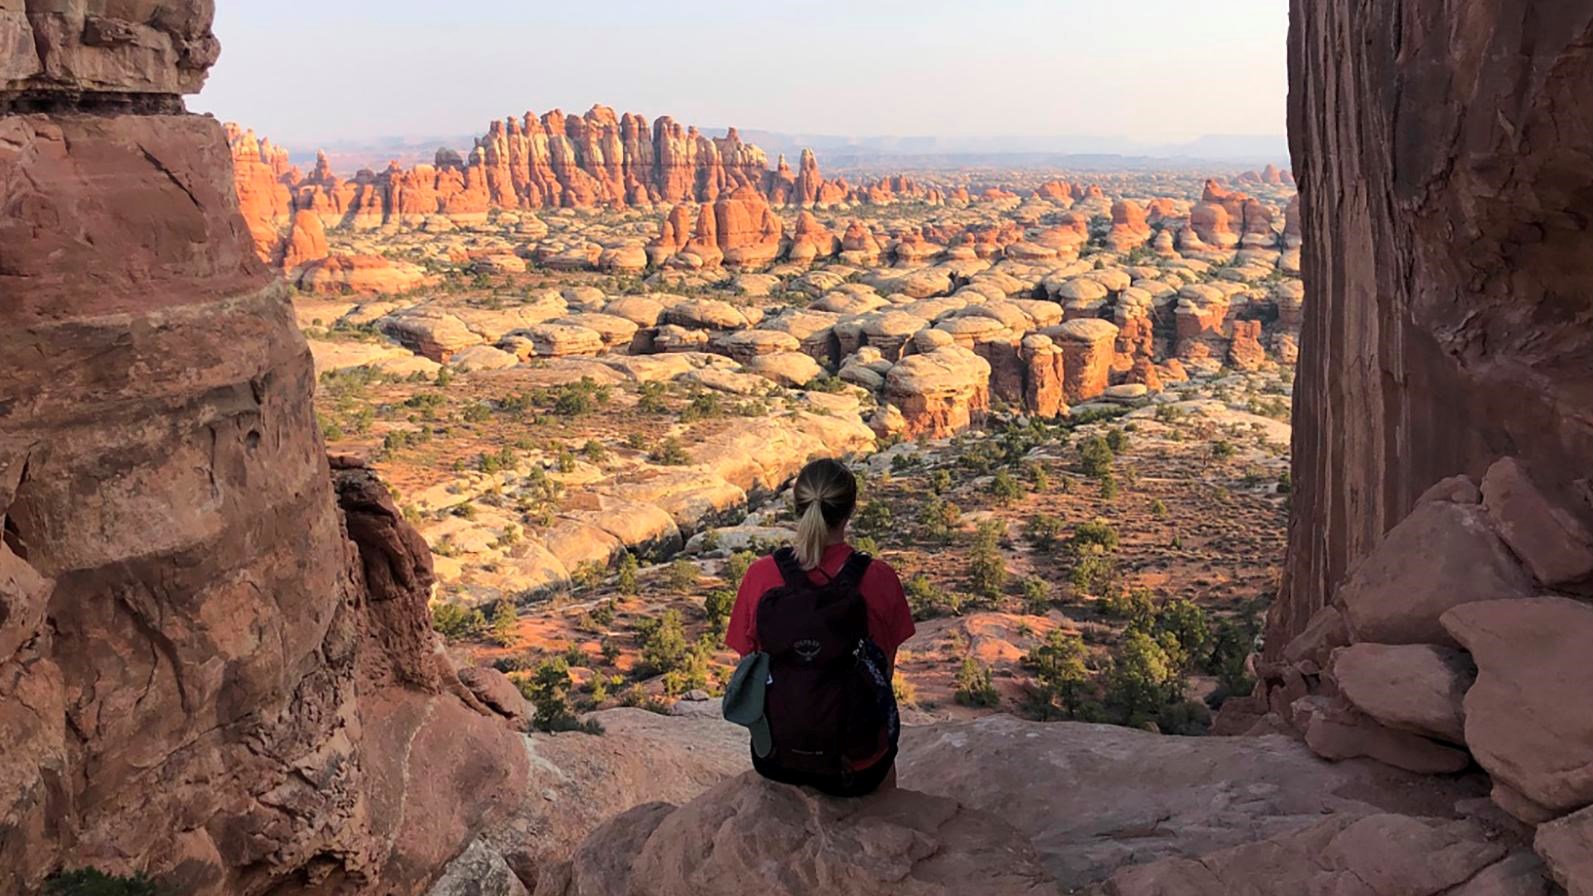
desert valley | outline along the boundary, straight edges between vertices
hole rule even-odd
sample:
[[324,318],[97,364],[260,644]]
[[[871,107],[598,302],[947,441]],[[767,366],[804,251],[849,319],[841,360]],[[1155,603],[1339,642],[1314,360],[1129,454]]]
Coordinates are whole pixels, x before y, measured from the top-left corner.
[[[375,893],[438,896],[679,896],[716,893],[1475,896],[1593,895],[1593,679],[1581,657],[1593,633],[1593,440],[1586,293],[1593,140],[1593,13],[1563,3],[1481,4],[1463,22],[1445,4],[1375,2],[1359,13],[1295,0],[1289,39],[1291,164],[1182,160],[931,164],[890,156],[828,174],[821,151],[772,156],[737,133],[595,106],[503,117],[424,162],[335,171],[334,158],[186,108],[219,55],[212,0],[0,3],[0,493],[0,892],[57,896],[195,896]],[[903,721],[899,787],[843,801],[751,773],[746,730],[720,718],[736,656],[724,638],[738,583],[752,562],[794,538],[793,479],[821,457],[842,458],[861,486],[849,539],[899,573],[917,630],[898,655],[892,684]]]
[[626,703],[664,708],[687,695],[713,694],[735,661],[720,639],[736,583],[751,558],[791,539],[788,484],[802,464],[821,455],[852,458],[869,489],[855,529],[910,582],[923,634],[908,644],[898,687],[929,718],[1016,708],[1044,719],[1061,711],[1023,662],[1059,633],[1102,677],[1122,636],[1149,607],[1190,615],[1177,661],[1176,707],[1115,707],[1114,717],[1142,725],[1165,712],[1191,733],[1206,730],[1205,697],[1250,691],[1244,664],[1280,569],[1286,514],[1289,389],[1302,303],[1295,194],[1277,168],[1234,174],[1234,188],[1198,173],[1109,173],[1076,185],[1062,172],[1015,171],[1002,183],[970,183],[953,171],[891,177],[857,186],[824,177],[811,151],[795,171],[752,146],[597,106],[581,117],[555,112],[495,123],[468,156],[442,149],[435,164],[338,178],[325,161],[305,176],[269,141],[229,125],[241,206],[263,260],[282,267],[319,373],[318,411],[330,450],[368,457],[431,547],[438,583],[435,613],[462,659],[497,665],[531,695],[538,672],[564,661],[579,709]]

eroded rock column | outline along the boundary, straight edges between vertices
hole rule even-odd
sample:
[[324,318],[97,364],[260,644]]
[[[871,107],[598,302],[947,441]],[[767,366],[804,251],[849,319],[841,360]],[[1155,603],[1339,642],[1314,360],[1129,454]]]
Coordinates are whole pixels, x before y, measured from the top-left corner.
[[[517,736],[469,695],[434,652],[424,616],[430,557],[412,550],[412,573],[393,579],[399,563],[348,537],[312,411],[313,370],[286,296],[255,256],[233,192],[230,151],[218,122],[184,113],[181,94],[197,91],[218,51],[207,0],[120,3],[106,16],[102,4],[0,2],[0,307],[0,693],[0,891],[29,893],[62,867],[149,874],[183,893],[418,891],[490,815],[492,789],[512,790],[526,773]],[[410,783],[409,767],[425,765],[425,783]]]

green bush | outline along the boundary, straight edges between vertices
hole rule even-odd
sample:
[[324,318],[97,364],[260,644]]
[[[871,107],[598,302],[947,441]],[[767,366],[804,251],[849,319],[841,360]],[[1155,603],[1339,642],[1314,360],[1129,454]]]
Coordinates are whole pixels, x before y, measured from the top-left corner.
[[639,592],[638,576],[639,564],[634,554],[626,550],[621,556],[618,566],[616,588],[621,594],[634,595]]
[[962,601],[960,596],[946,591],[937,586],[926,576],[921,574],[910,577],[904,584],[904,590],[909,607],[915,620],[921,620],[960,613]]
[[679,466],[686,465],[691,462],[680,439],[674,436],[668,436],[660,442],[657,448],[649,454],[649,458],[652,462],[662,465]]
[[1023,496],[1023,489],[1017,480],[1005,469],[997,471],[991,481],[990,492],[998,504],[1007,505]]
[[60,872],[46,881],[44,891],[47,896],[164,896],[167,892],[142,875],[128,877],[106,874],[94,869],[78,869]]
[[975,533],[968,574],[970,588],[977,594],[992,599],[999,597],[1006,586],[1009,574],[999,547],[999,542],[1004,532],[1004,525],[996,521],[990,521],[980,524]]
[[744,550],[735,552],[727,559],[725,576],[728,581],[737,585],[741,582],[750,566],[757,560],[757,555],[751,551]]
[[1021,662],[1035,673],[1036,697],[1043,716],[1059,715],[1063,718],[1077,718],[1090,691],[1092,680],[1086,661],[1085,646],[1080,638],[1058,629],[1050,634],[1044,644],[1032,650]]
[[1080,445],[1080,469],[1086,476],[1099,479],[1110,475],[1115,456],[1106,439],[1099,436],[1091,436]]
[[468,609],[451,603],[439,602],[432,607],[432,627],[447,639],[458,639],[479,635],[488,628],[488,621],[480,609]]
[[1131,630],[1125,636],[1107,673],[1104,701],[1115,722],[1130,727],[1145,727],[1158,719],[1164,707],[1181,687],[1181,682],[1161,645],[1153,638],[1141,631]]
[[1050,584],[1042,578],[1035,576],[1025,577],[1022,583],[1023,595],[1028,612],[1038,615],[1046,613],[1050,607],[1052,594]]
[[542,661],[529,679],[521,679],[520,686],[522,693],[533,706],[533,725],[539,730],[550,732],[585,730],[589,733],[600,733],[601,729],[594,726],[584,726],[576,716],[569,700],[571,684],[569,665],[564,657]]
[[1062,531],[1062,522],[1058,517],[1048,514],[1037,514],[1026,520],[1024,534],[1037,549],[1050,550],[1055,544]]
[[1000,704],[999,695],[993,685],[989,669],[973,657],[969,656],[964,658],[957,675],[954,699],[961,705],[975,707],[994,707]]
[[726,588],[710,590],[705,599],[704,611],[712,632],[718,637],[724,636],[737,594],[734,590]]
[[511,600],[501,600],[495,605],[490,623],[490,630],[493,640],[504,646],[513,643],[516,633],[518,618],[515,606]]
[[666,610],[658,620],[647,620],[638,627],[642,633],[641,648],[641,663],[644,671],[649,675],[666,674],[684,667],[691,651],[691,644],[687,639],[682,618],[677,610]]
[[695,588],[699,580],[700,570],[694,562],[684,557],[679,557],[667,567],[666,577],[668,586],[673,590],[679,592],[688,592]]

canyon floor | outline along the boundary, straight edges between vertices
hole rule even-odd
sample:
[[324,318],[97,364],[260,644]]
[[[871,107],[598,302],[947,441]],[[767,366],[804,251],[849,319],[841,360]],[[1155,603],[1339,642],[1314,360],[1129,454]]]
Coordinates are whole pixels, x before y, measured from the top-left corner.
[[[561,261],[572,238],[603,242],[656,231],[659,217],[635,210],[504,213],[474,225],[331,232],[331,251],[413,279],[392,294],[303,280],[293,302],[319,368],[318,413],[331,451],[369,457],[431,547],[438,578],[434,619],[461,663],[497,666],[532,695],[539,669],[568,670],[572,711],[634,705],[660,710],[718,692],[734,663],[721,632],[741,569],[790,534],[788,479],[813,456],[848,456],[864,484],[852,538],[902,575],[919,628],[899,657],[897,687],[911,722],[995,714],[1111,721],[1203,734],[1213,706],[1252,683],[1245,663],[1278,580],[1287,518],[1290,369],[1266,353],[1229,364],[1230,318],[1267,319],[1264,341],[1293,349],[1277,300],[1298,286],[1289,252],[1251,247],[1199,259],[1149,251],[1150,230],[1126,253],[1103,215],[1075,259],[1018,259],[1020,251],[912,256],[913,235],[984,222],[1015,243],[1057,217],[1036,198],[988,199],[953,208],[912,201],[826,213],[826,228],[866,219],[878,251],[747,273],[670,264],[643,276]],[[1053,332],[1075,369],[1049,385],[1074,397],[1073,407],[1036,413],[1032,370],[1021,387],[1003,386],[1000,360],[903,393],[892,370],[953,340],[924,340],[923,329],[947,330],[970,358],[1029,333]],[[1135,631],[1153,637],[1153,655],[1134,654],[1179,697],[1162,710],[1122,708],[1124,641]],[[1188,206],[1202,189],[1197,177],[1106,175],[1115,190]],[[1130,347],[1116,324],[1075,352],[1058,328],[1071,320],[1118,320],[1137,302],[1143,335]],[[1060,700],[1054,634],[1079,647],[1083,681]],[[1211,332],[1179,335],[1179,307],[1205,302],[1209,290],[1222,300]],[[1108,199],[1065,203],[1105,210]],[[1029,173],[1031,189],[1056,180]]]

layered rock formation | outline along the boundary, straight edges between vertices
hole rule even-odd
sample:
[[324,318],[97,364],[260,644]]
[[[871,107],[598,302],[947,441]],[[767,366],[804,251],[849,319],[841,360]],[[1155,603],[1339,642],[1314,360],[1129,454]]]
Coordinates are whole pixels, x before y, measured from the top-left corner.
[[[1295,3],[1289,56],[1296,90],[1289,111],[1300,192],[1306,295],[1295,408],[1293,521],[1287,581],[1273,616],[1273,656],[1324,605],[1353,565],[1440,479],[1463,472],[1478,480],[1502,453],[1528,461],[1550,492],[1576,497],[1593,459],[1593,371],[1583,362],[1593,338],[1582,320],[1586,280],[1587,226],[1582,211],[1593,178],[1583,161],[1593,149],[1593,64],[1585,50],[1593,12],[1556,4],[1550,16],[1503,2],[1484,3],[1457,40],[1424,27],[1447,19],[1447,6],[1425,1],[1414,8],[1381,2],[1356,16],[1320,5]],[[1367,71],[1404,85],[1397,99],[1360,78]],[[1344,98],[1329,115],[1329,95]],[[1463,119],[1491,124],[1461,129]]]
[[311,407],[313,370],[285,293],[255,256],[232,190],[227,136],[212,119],[184,114],[180,93],[197,90],[217,52],[207,0],[51,6],[49,12],[0,10],[0,30],[36,52],[6,55],[6,89],[26,95],[28,112],[0,118],[0,285],[18,300],[0,307],[0,349],[11,362],[0,376],[0,712],[0,891],[31,892],[63,865],[158,876],[182,893],[208,894],[366,890],[415,893],[500,809],[493,795],[522,787],[528,764],[512,724],[473,696],[434,647],[425,608],[431,578],[429,553],[367,470],[344,462],[329,470]]
[[1306,293],[1295,406],[1293,511],[1286,581],[1270,617],[1255,711],[1269,711],[1325,757],[1365,756],[1424,772],[1456,771],[1474,763],[1488,773],[1494,804],[1527,827],[1549,872],[1574,894],[1593,888],[1593,841],[1588,831],[1590,682],[1580,652],[1593,620],[1593,499],[1585,472],[1593,462],[1593,407],[1584,298],[1589,237],[1584,207],[1593,182],[1585,161],[1593,151],[1593,11],[1567,4],[1531,8],[1493,1],[1472,7],[1462,24],[1442,2],[1375,3],[1354,12],[1296,1],[1290,40],[1291,136],[1299,181]]

